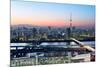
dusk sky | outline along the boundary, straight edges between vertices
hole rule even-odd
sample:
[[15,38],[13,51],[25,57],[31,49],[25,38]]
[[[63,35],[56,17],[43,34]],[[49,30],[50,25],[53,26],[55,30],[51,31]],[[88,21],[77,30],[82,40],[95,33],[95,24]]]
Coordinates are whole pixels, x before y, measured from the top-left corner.
[[87,27],[94,26],[95,22],[95,6],[91,5],[83,5],[67,4],[51,3],[46,3],[34,2],[30,1],[32,2],[24,1],[18,1],[14,0],[16,1],[11,1],[11,25],[27,24],[38,26],[69,26],[70,15],[72,12],[72,25],[75,26],[85,26]]

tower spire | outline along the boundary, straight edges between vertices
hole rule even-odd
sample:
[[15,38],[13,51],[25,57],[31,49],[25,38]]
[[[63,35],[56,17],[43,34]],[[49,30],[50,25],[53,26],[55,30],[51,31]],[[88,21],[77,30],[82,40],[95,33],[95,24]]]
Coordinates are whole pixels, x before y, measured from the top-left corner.
[[72,13],[70,13],[70,27],[72,27]]
[[70,13],[70,28],[69,26],[70,30],[70,34],[69,32],[70,36],[69,36],[71,39],[72,35],[72,13]]

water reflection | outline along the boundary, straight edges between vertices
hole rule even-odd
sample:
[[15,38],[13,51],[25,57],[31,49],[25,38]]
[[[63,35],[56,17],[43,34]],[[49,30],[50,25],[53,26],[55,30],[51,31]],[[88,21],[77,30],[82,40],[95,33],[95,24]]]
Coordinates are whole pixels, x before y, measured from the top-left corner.
[[[59,47],[63,48],[61,47],[66,48],[69,46],[75,46],[73,47],[77,46],[75,47],[79,46],[74,42],[69,42],[71,43],[67,42],[58,42],[60,43],[56,42],[44,42],[39,45],[37,46],[40,47]],[[11,43],[11,46],[34,46],[34,44],[30,43]],[[89,45],[87,46],[95,47],[95,41],[85,41],[81,43],[84,43],[84,45]],[[23,49],[23,47],[20,47],[20,49]],[[13,48],[12,48],[10,49],[15,49]]]

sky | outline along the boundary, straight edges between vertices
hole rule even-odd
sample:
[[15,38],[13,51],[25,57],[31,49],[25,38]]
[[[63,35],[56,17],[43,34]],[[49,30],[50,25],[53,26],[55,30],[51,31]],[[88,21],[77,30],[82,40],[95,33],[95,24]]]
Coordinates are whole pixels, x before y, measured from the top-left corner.
[[73,26],[77,26],[90,27],[95,26],[95,6],[93,5],[87,5],[71,4],[67,4],[51,3],[36,2],[28,1],[20,1],[12,0],[11,3],[11,25],[15,25],[26,24],[37,26],[61,26],[59,27],[65,26],[69,26],[70,20],[70,16],[72,13],[72,22],[71,22]]

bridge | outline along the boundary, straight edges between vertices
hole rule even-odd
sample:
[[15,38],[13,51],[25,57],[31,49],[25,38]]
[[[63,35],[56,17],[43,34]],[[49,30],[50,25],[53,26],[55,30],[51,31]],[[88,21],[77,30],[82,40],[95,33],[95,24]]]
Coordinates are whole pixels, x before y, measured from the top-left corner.
[[[35,43],[39,42],[37,43],[48,42],[70,42],[74,40],[71,38],[69,39],[45,39],[41,40],[43,39],[37,40],[24,40],[26,41],[20,40],[11,40],[11,43]],[[95,39],[85,39],[83,40],[78,40],[81,41],[95,41]]]
[[[55,42],[68,42],[70,43],[72,41],[78,44],[81,48],[59,48],[51,47],[53,48],[49,47],[51,48],[47,47],[37,47],[32,45],[32,46],[11,46],[12,49],[14,47],[15,49],[16,50],[11,50],[11,57],[14,57],[15,54],[16,56],[17,57],[25,56],[27,53],[40,52],[48,53],[52,52],[56,53],[55,52],[78,52],[82,53],[91,52],[95,52],[95,49],[89,46],[84,45],[83,43],[73,38],[69,39],[71,40],[66,40],[60,41],[60,40]],[[54,42],[56,41],[34,41],[32,42],[37,44],[38,42],[38,45],[43,42]],[[24,49],[19,49],[19,48],[23,48]],[[30,42],[29,41],[29,43],[30,43]],[[58,53],[58,54],[59,54],[60,53]],[[18,55],[16,55],[16,54],[17,54]]]
[[73,38],[70,39],[79,45],[79,46],[85,48],[90,51],[95,52],[95,49],[87,45],[83,45],[85,44]]

